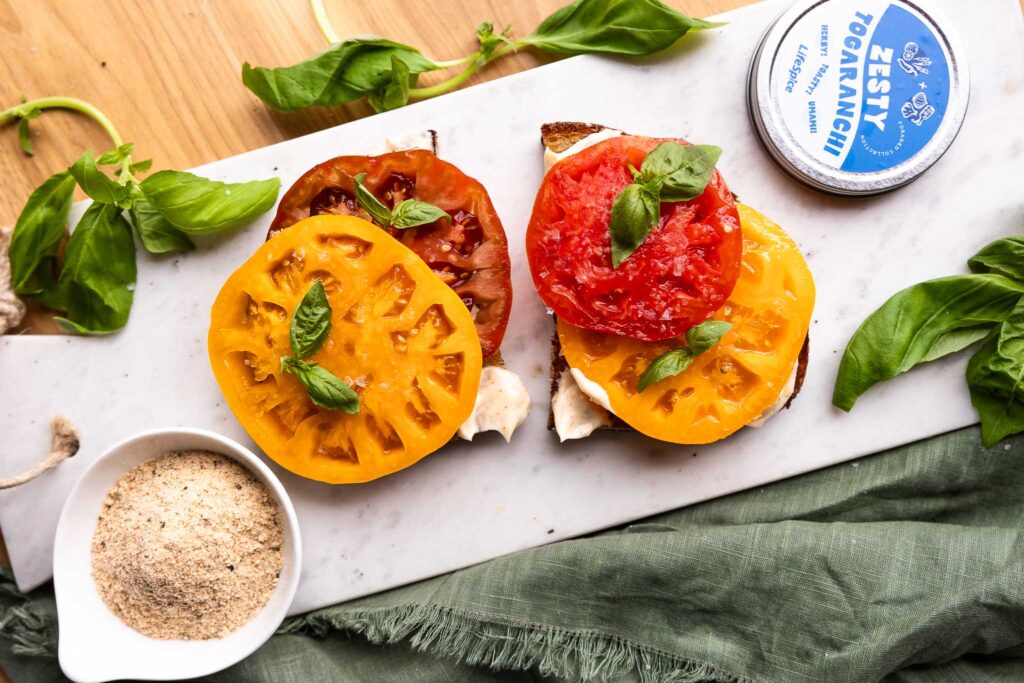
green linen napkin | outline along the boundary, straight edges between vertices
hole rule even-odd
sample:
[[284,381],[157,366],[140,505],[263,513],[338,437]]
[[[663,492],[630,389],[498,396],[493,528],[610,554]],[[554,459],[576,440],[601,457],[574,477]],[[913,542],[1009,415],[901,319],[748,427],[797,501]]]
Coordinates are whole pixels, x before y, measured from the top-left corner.
[[[1024,437],[984,450],[975,427],[850,463],[669,513],[622,529],[514,554],[449,575],[291,619],[270,642],[242,663],[207,680],[218,683],[317,683],[331,681],[433,682],[610,681],[728,682],[901,683],[1024,681]],[[53,657],[55,630],[51,588],[20,597],[7,580],[2,602],[0,663],[15,683],[62,680]],[[623,482],[622,495],[644,495]]]

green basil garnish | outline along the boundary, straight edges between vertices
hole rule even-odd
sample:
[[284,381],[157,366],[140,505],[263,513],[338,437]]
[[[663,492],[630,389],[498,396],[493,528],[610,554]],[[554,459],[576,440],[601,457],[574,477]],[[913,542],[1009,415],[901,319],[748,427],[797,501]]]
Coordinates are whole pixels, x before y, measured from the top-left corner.
[[351,387],[332,373],[316,363],[287,357],[283,357],[281,361],[282,370],[297,377],[304,385],[311,399],[316,405],[331,410],[340,410],[349,414],[357,414],[360,406],[359,397]]
[[545,51],[566,54],[602,53],[639,56],[652,54],[669,47],[691,30],[713,28],[724,24],[694,19],[666,6],[657,0],[577,0],[571,4],[558,10],[548,17],[530,34],[521,40],[518,44],[534,46]]
[[700,196],[710,181],[722,149],[708,145],[684,145],[668,141],[659,145],[646,156],[639,171],[634,170],[634,181],[618,195],[612,207],[610,225],[612,264],[616,268],[643,244],[650,232],[660,222],[660,202],[686,201]]
[[385,84],[376,91],[367,94],[368,101],[375,111],[388,111],[402,107],[408,102],[410,89],[415,80],[408,65],[392,53],[391,58],[391,70]]
[[129,195],[129,187],[114,180],[99,168],[92,152],[87,149],[68,170],[85,193],[96,202],[119,205],[127,201]]
[[409,69],[410,79],[415,79],[415,75],[441,68],[414,48],[377,37],[352,39],[332,45],[314,57],[290,67],[276,68],[253,67],[247,63],[243,64],[242,83],[267,104],[279,111],[292,111],[311,106],[336,106],[384,90],[395,81],[392,58],[399,59]]
[[642,392],[651,385],[667,378],[680,374],[690,366],[695,358],[715,345],[731,328],[731,324],[723,321],[709,320],[688,330],[686,334],[687,346],[665,352],[650,363],[638,380],[637,391]]
[[368,213],[373,221],[382,227],[392,227],[403,229],[429,224],[441,219],[451,220],[451,216],[440,208],[426,202],[410,199],[403,200],[397,204],[393,210],[387,208],[365,185],[366,172],[354,176],[355,194],[358,205]]
[[31,140],[29,121],[38,117],[41,113],[40,109],[31,108],[20,115],[18,126],[18,134],[19,144],[22,150],[26,155],[31,156],[35,155]]
[[999,334],[992,337],[980,348],[970,360],[966,373],[972,403],[980,416],[983,442],[988,448],[1007,436],[1024,431],[1024,299],[1020,299],[1010,315],[1001,325]]
[[96,164],[100,166],[120,166],[125,160],[129,159],[134,149],[134,143],[124,143],[109,151],[103,154],[96,160]]
[[335,375],[317,363],[304,360],[319,351],[328,338],[332,323],[332,310],[323,284],[317,280],[309,289],[292,315],[289,336],[293,357],[282,356],[280,362],[282,371],[295,376],[302,382],[314,403],[326,409],[341,410],[350,414],[357,413],[360,405],[358,396],[351,387]]
[[391,223],[391,210],[378,199],[365,185],[366,172],[355,175],[353,179],[356,199],[359,206],[366,211],[374,222],[383,227],[388,227]]
[[281,182],[276,178],[238,183],[227,183],[211,180],[186,172],[166,170],[157,172],[141,182],[140,186],[146,198],[172,225],[189,234],[205,234],[231,229],[251,221],[271,208],[276,201]]
[[332,323],[332,309],[329,303],[324,286],[321,282],[317,281],[308,290],[292,317],[290,328],[290,343],[294,356],[299,359],[304,359],[316,353],[328,338]]
[[88,208],[69,238],[65,252],[65,261],[56,290],[56,302],[61,310],[66,311],[65,316],[55,318],[57,325],[64,331],[79,334],[106,334],[120,329],[127,321],[133,300],[136,271],[134,244],[130,227],[117,206],[95,202]]
[[69,172],[60,172],[50,177],[32,193],[17,219],[8,252],[11,264],[12,284],[16,293],[21,296],[39,295],[56,285],[57,251],[63,238],[76,184]]
[[[124,143],[109,119],[90,103],[70,97],[44,97],[0,111],[0,125],[16,119],[25,138],[21,143],[26,154],[33,152],[27,140],[29,120],[38,117],[43,110],[58,108],[73,110],[90,117],[106,131],[116,147],[96,158],[91,150],[84,152],[67,171],[52,176],[33,192],[19,216],[9,249],[15,293],[30,297],[64,314],[56,319],[61,330],[81,334],[107,334],[125,325],[132,303],[136,272],[133,229],[148,252],[156,254],[194,250],[195,246],[185,233],[207,233],[231,228],[253,219],[273,206],[280,186],[277,179],[234,184],[219,183],[188,173],[162,171],[140,182],[135,174],[149,170],[152,160],[133,161],[134,143]],[[93,201],[68,240],[64,265],[58,274],[57,252],[64,235],[76,183]]]
[[988,244],[967,262],[973,274],[948,277],[920,283],[900,291],[867,318],[850,340],[842,358],[833,393],[833,404],[844,410],[851,410],[859,396],[876,383],[889,379],[918,365],[981,344],[969,361],[966,378],[972,402],[980,418],[983,442],[988,447],[1009,435],[1024,431],[1024,264],[1024,238],[1011,237]]
[[390,223],[394,228],[404,229],[432,223],[442,219],[451,220],[451,216],[438,207],[423,201],[408,199],[399,203],[391,213]]
[[859,396],[875,384],[892,378],[923,362],[936,344],[948,334],[986,324],[998,324],[1007,319],[1024,293],[1024,284],[993,274],[972,274],[948,277],[921,283],[898,292],[862,323],[849,342],[841,360],[832,400],[834,405],[846,411],[851,410]]
[[[359,37],[340,42],[323,15],[316,15],[321,31],[332,45],[309,59],[289,67],[265,68],[242,64],[243,84],[270,106],[280,111],[292,111],[311,106],[335,106],[365,97],[375,110],[382,111],[404,106],[409,100],[431,97],[455,90],[481,67],[502,56],[524,47],[532,47],[545,52],[560,54],[599,53],[636,56],[653,54],[670,46],[691,30],[713,28],[721,24],[690,18],[656,0],[578,0],[548,16],[533,32],[518,40],[510,36],[510,26],[496,34],[492,21],[481,23],[476,30],[478,49],[466,57],[443,62],[431,61],[415,48],[378,37]],[[461,66],[461,71],[436,86],[414,88],[419,73]]]
[[161,214],[156,210],[145,196],[140,193],[134,197],[128,210],[129,218],[145,249],[150,253],[158,254],[193,251],[195,246],[186,234],[174,226]]
[[1024,281],[1024,237],[1013,237],[998,240],[986,246],[976,254],[967,262],[971,271],[977,273],[994,273],[1003,275],[1019,281]]

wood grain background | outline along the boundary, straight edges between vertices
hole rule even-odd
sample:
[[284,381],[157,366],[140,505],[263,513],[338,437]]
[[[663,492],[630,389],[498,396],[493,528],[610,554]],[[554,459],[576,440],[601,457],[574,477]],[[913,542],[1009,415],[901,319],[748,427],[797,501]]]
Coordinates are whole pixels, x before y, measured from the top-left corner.
[[[301,60],[326,46],[305,0],[0,0],[0,110],[18,103],[22,94],[30,98],[63,95],[87,99],[106,113],[125,140],[137,143],[136,159],[153,157],[156,168],[184,169],[372,114],[365,103],[286,114],[272,112],[240,84],[241,63],[281,67]],[[415,12],[408,11],[410,0],[328,0],[328,12],[339,36],[373,33],[415,46],[434,59],[453,59],[475,51],[475,27],[482,21],[492,20],[497,26],[512,25],[514,34],[523,35],[568,0],[455,0],[415,3]],[[54,110],[33,122],[34,158],[21,154],[14,125],[0,128],[0,173],[4,179],[0,200],[0,224],[13,224],[29,193],[49,175],[67,166],[88,147],[101,152],[111,146],[101,128],[79,115]],[[526,49],[489,65],[470,80],[469,85],[526,69],[554,59]],[[666,0],[672,6],[700,18],[746,4],[751,0]],[[47,314],[36,310],[22,332],[45,333],[52,331]],[[430,85],[446,76],[432,73],[420,81]]]

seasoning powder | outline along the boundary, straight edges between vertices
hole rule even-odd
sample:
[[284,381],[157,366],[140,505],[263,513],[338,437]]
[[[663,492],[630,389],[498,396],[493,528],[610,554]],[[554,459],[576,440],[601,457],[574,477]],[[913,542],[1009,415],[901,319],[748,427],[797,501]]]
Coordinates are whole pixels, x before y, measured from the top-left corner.
[[151,638],[197,640],[224,637],[249,621],[267,602],[276,585],[283,562],[283,534],[279,508],[270,492],[249,470],[226,456],[203,451],[185,451],[166,454],[142,463],[121,477],[107,495],[92,542],[92,573],[102,599],[114,613],[128,625]]

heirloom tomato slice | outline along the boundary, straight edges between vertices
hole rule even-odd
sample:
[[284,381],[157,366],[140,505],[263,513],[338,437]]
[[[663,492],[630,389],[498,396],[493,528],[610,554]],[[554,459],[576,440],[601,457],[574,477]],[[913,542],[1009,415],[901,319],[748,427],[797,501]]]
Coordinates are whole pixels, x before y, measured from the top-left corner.
[[685,344],[677,341],[650,343],[577,328],[559,318],[558,334],[567,363],[606,390],[614,414],[639,431],[659,440],[688,444],[703,444],[722,439],[757,419],[776,403],[798,360],[807,333],[815,299],[813,278],[798,248],[780,227],[749,207],[739,205],[744,237],[742,271],[733,292],[713,318],[730,322],[733,327],[713,347],[696,357],[692,365],[681,373],[651,385],[642,393],[636,392],[637,380],[650,362],[668,350]]
[[401,230],[389,227],[388,232],[422,258],[440,278],[457,292],[473,315],[485,359],[498,351],[506,329],[512,303],[511,271],[506,234],[485,188],[477,181],[427,150],[411,150],[374,156],[341,156],[322,163],[303,175],[283,196],[268,237],[308,216],[325,214],[354,215],[369,220],[370,216],[360,208],[355,199],[353,177],[366,172],[364,183],[389,209],[404,199],[417,199],[437,206],[452,216],[452,221],[440,220],[429,225]]
[[[213,305],[208,345],[213,372],[232,411],[255,442],[281,466],[301,476],[332,483],[364,482],[405,468],[447,443],[473,410],[482,365],[480,345],[470,313],[452,290],[441,282],[421,259],[376,226],[355,217],[321,216],[305,220],[263,244],[225,283]],[[297,377],[281,372],[281,357],[291,355],[289,339],[290,320],[304,295],[315,280],[323,283],[332,309],[332,326],[325,344],[310,358],[349,384],[360,397],[360,409],[355,415],[316,406]]]
[[638,249],[616,268],[611,264],[610,213],[615,199],[633,180],[631,167],[639,169],[646,155],[661,143],[683,141],[622,135],[598,143],[558,162],[546,175],[539,190],[527,232],[526,247],[533,278],[540,297],[559,319],[578,327],[652,342],[673,338],[705,320],[725,302],[738,277],[743,241],[735,202],[721,175],[716,170],[703,195],[690,201],[661,204],[661,219]]

